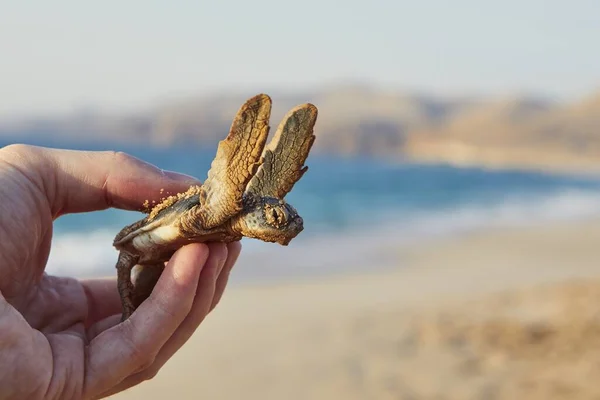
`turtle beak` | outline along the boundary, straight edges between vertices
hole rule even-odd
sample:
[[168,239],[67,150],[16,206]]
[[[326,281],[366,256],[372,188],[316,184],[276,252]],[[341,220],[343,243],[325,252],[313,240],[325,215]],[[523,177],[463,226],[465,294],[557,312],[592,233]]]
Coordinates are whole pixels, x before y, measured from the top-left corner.
[[287,246],[298,234],[302,232],[304,228],[303,225],[303,220],[300,216],[296,216],[294,220],[287,229],[291,234],[283,237],[279,240],[277,242],[283,246]]

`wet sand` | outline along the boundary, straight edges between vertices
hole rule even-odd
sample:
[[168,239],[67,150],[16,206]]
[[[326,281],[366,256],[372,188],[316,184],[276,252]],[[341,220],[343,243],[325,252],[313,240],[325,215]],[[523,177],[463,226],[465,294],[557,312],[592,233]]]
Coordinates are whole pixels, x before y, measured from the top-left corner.
[[532,227],[480,231],[411,248],[387,249],[388,255],[398,260],[399,269],[316,279],[312,281],[259,286],[231,286],[219,306],[190,341],[163,369],[155,379],[114,397],[118,399],[543,399],[592,399],[600,397],[600,221],[585,221]]

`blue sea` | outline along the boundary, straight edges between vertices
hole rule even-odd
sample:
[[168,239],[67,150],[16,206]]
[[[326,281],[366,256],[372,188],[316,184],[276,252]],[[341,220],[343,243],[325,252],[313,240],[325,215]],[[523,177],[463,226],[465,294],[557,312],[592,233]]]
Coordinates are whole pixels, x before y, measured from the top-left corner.
[[[393,248],[488,227],[516,226],[600,216],[600,181],[588,177],[556,176],[540,173],[516,171],[488,171],[476,168],[459,168],[443,165],[424,165],[367,158],[347,158],[313,153],[308,160],[309,170],[286,199],[296,207],[305,221],[305,230],[287,247],[243,238],[243,252],[233,278],[239,282],[259,282],[271,279],[295,278],[340,272],[398,266],[398,260],[390,260],[385,257]],[[142,217],[141,213],[116,210],[63,216],[56,221],[53,244],[47,272],[64,275],[87,276],[113,275],[117,253],[111,245],[114,236],[122,227]],[[104,149],[122,150],[161,168],[189,174],[204,180],[215,150],[214,146],[202,149],[191,146],[176,148],[153,148],[99,145],[83,146],[56,143],[56,147],[99,150]]]

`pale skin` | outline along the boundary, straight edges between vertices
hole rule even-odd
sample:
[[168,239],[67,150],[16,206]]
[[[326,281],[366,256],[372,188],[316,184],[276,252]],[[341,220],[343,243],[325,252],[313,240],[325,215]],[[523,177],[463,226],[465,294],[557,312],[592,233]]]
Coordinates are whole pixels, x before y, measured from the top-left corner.
[[161,190],[174,193],[186,190],[192,184],[199,184],[193,178],[161,170],[122,153],[56,150],[22,145],[11,145],[0,150],[0,399],[93,399],[106,397],[129,388],[155,376],[160,369],[188,339],[220,301],[227,284],[229,274],[240,253],[241,243],[193,243],[180,248],[169,261],[150,297],[124,322],[120,322],[122,309],[115,278],[84,280],[49,276],[44,271],[50,250],[53,221],[62,215],[111,208],[139,210],[145,200],[160,200]]

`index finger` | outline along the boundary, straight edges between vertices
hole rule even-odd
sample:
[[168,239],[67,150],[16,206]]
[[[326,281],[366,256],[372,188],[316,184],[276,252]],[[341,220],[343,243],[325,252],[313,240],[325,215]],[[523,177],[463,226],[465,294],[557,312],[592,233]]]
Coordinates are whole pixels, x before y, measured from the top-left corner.
[[24,145],[14,145],[3,148],[3,158],[20,167],[20,171],[44,191],[54,218],[66,213],[94,211],[113,207],[128,210],[141,210],[145,202],[159,201],[161,197],[187,190],[191,184],[199,184],[198,180],[190,176],[162,170],[157,167],[125,153],[112,151],[87,151],[56,149]]

